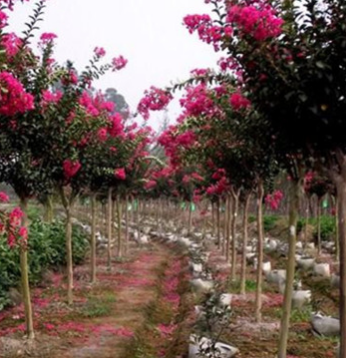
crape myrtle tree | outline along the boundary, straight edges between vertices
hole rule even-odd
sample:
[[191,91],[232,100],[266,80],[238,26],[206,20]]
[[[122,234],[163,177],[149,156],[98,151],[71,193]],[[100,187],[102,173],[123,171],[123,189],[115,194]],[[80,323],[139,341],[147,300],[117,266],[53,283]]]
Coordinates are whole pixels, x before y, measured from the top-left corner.
[[[42,138],[41,122],[45,122],[44,110],[41,106],[44,101],[44,93],[51,82],[55,80],[56,73],[48,74],[47,69],[52,67],[48,64],[52,49],[52,45],[49,34],[43,34],[41,40],[42,56],[36,56],[31,48],[29,43],[38,22],[41,18],[45,6],[43,1],[39,1],[35,6],[34,13],[22,37],[6,32],[7,9],[12,9],[13,2],[2,2],[1,8],[0,45],[1,49],[0,60],[1,65],[0,74],[1,93],[0,106],[0,123],[1,127],[0,142],[0,180],[9,184],[13,187],[20,200],[22,211],[23,239],[27,240],[28,224],[26,212],[28,200],[39,192],[46,192],[50,187],[50,183],[41,166],[41,157],[40,138]],[[20,262],[22,291],[25,313],[26,332],[29,339],[34,338],[33,319],[28,276],[28,268],[27,245],[23,243],[19,245],[20,253]]]
[[[108,119],[109,106],[97,97],[91,98],[86,90],[92,80],[110,69],[119,70],[127,63],[123,57],[115,58],[111,64],[98,65],[105,52],[102,48],[95,48],[95,53],[89,65],[78,79],[72,64],[68,62],[64,67],[59,66],[52,60],[53,42],[57,35],[49,33],[42,34],[40,45],[42,49],[42,57],[35,57],[31,51],[21,47],[27,44],[38,21],[40,21],[45,1],[38,1],[32,20],[18,50],[19,55],[25,53],[28,60],[20,62],[20,70],[16,75],[21,79],[28,95],[23,94],[20,99],[30,104],[31,110],[20,116],[10,118],[11,112],[7,112],[7,116],[2,118],[6,127],[6,131],[2,131],[2,162],[1,173],[3,180],[10,183],[15,189],[25,209],[28,198],[36,194],[52,191],[57,187],[60,192],[67,217],[66,222],[66,231],[68,286],[68,302],[72,304],[72,295],[73,279],[72,274],[71,211],[76,198],[85,188],[88,165],[83,168],[82,164],[88,156],[88,143],[99,135],[98,130],[104,126]],[[7,91],[10,104],[18,106],[20,101],[10,97],[11,92]],[[13,86],[14,80],[6,74],[5,84]]]
[[[292,192],[290,220],[290,242],[293,247],[296,232],[297,210],[304,172],[304,160],[312,158],[318,162],[319,170],[328,172],[337,187],[339,212],[340,270],[341,279],[340,284],[340,356],[346,356],[346,246],[345,211],[346,179],[345,140],[344,135],[346,123],[344,119],[346,101],[345,90],[346,60],[342,54],[346,46],[344,21],[346,10],[345,2],[333,0],[307,0],[297,6],[294,1],[211,1],[206,3],[212,3],[217,17],[214,22],[208,15],[189,16],[185,21],[191,32],[197,30],[202,40],[213,43],[215,48],[223,48],[228,52],[230,61],[236,70],[240,72],[253,106],[266,118],[272,131],[275,147],[292,179]],[[291,294],[291,283],[292,277],[291,272],[287,278],[285,305],[282,321],[278,357],[286,357]]]
[[[262,267],[263,255],[262,203],[264,192],[264,185],[271,181],[276,171],[276,164],[273,157],[273,153],[268,149],[268,138],[265,134],[265,126],[263,126],[257,113],[253,111],[248,100],[240,94],[240,90],[228,85],[221,83],[221,85],[198,92],[198,100],[194,99],[194,103],[203,104],[207,103],[209,108],[214,108],[211,112],[206,111],[197,113],[194,117],[190,117],[185,120],[185,129],[194,131],[196,145],[191,147],[190,151],[194,152],[194,160],[204,160],[204,167],[214,170],[212,178],[218,180],[217,184],[211,185],[207,190],[207,194],[222,193],[228,185],[233,194],[232,237],[235,237],[235,222],[237,211],[237,204],[241,190],[245,205],[243,225],[243,246],[246,247],[247,231],[247,207],[250,194],[257,186],[258,190],[258,230],[259,234],[258,245],[259,267]],[[259,268],[256,310],[256,318],[260,320],[262,272]],[[235,253],[235,240],[232,240],[232,277],[235,278],[236,257]],[[243,251],[242,270],[242,291],[245,291],[245,256]],[[215,80],[215,78],[208,76],[210,80]],[[229,246],[226,250],[226,256],[229,251]]]

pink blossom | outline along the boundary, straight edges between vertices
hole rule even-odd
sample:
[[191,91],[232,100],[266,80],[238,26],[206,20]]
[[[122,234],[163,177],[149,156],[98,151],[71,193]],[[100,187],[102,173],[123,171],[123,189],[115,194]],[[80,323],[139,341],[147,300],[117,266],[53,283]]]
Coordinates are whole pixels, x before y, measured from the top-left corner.
[[24,239],[24,241],[27,241],[28,237],[28,229],[25,227],[20,227],[18,231],[18,235]]
[[106,50],[105,52],[104,48],[100,47],[95,47],[94,52],[96,56],[96,57],[100,58],[105,56],[106,54]]
[[100,128],[97,133],[97,136],[100,142],[103,142],[107,140],[107,129],[105,128]]
[[113,58],[112,63],[112,65],[113,71],[120,70],[125,67],[128,62],[129,61],[122,56],[118,56],[120,57]]
[[228,11],[227,17],[227,21],[237,25],[244,35],[250,35],[258,41],[262,41],[271,38],[276,37],[280,35],[282,31],[283,20],[275,16],[274,10],[268,7],[264,8],[258,8],[254,6],[240,6],[236,5],[230,7]]
[[22,41],[20,38],[19,39],[15,33],[7,33],[9,34],[4,34],[1,38],[1,44],[5,49],[7,57],[11,57],[15,56],[18,52],[19,48],[22,43]]
[[172,95],[168,92],[164,90],[152,86],[149,91],[145,91],[145,95],[139,103],[137,108],[139,113],[143,116],[144,119],[148,119],[150,111],[156,111],[164,109],[169,104],[172,99]]
[[249,100],[240,93],[238,92],[234,92],[230,97],[230,103],[234,110],[237,111],[239,110],[248,108],[251,104]]
[[0,12],[0,28],[2,28],[6,26],[7,26],[8,15],[5,12],[1,11]]
[[56,38],[57,38],[57,35],[53,33],[43,33],[40,38],[42,44],[47,44],[52,41]]
[[11,73],[5,71],[0,73],[0,84],[2,89],[3,89],[0,93],[0,114],[9,116],[13,116],[17,113],[23,113],[34,108],[34,99],[32,95],[28,93],[26,93],[23,86]]
[[42,92],[42,99],[41,104],[44,108],[45,107],[51,103],[58,103],[62,97],[63,96],[62,92],[58,90],[54,93],[48,90],[46,90]]
[[6,193],[2,192],[0,192],[0,202],[6,203],[9,202],[9,197]]
[[69,179],[75,176],[79,170],[80,170],[81,166],[80,162],[77,160],[73,161],[70,159],[65,159],[63,163],[63,167],[64,175],[66,179]]
[[19,226],[22,218],[25,215],[19,207],[15,207],[9,215],[9,220],[11,225],[14,226]]
[[126,173],[124,168],[118,168],[114,170],[114,174],[117,179],[121,180],[125,180],[126,178]]

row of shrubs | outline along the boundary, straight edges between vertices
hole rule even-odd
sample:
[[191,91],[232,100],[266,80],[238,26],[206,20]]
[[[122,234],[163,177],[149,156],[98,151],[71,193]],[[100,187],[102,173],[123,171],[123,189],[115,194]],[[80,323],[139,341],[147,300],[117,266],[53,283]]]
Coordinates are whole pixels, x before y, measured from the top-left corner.
[[[49,269],[53,270],[57,270],[66,265],[65,229],[64,222],[60,220],[50,224],[46,223],[38,218],[31,222],[29,233],[29,250],[28,254],[29,268],[29,279],[32,285],[39,283],[44,272]],[[8,292],[10,288],[19,286],[20,280],[19,250],[9,248],[5,239],[0,239],[0,312],[9,302]],[[89,246],[86,234],[80,227],[73,225],[73,258],[74,264],[82,264]]]
[[[287,223],[287,217],[283,217],[278,215],[265,215],[263,218],[264,231],[267,233],[277,233],[278,226],[283,226],[284,232],[287,232],[286,228],[288,224]],[[335,222],[335,217],[331,216],[326,216],[322,215],[321,218],[321,240],[330,240],[334,237],[336,229]],[[317,218],[308,218],[308,225],[314,226],[313,236],[315,240],[317,237]],[[306,222],[306,218],[299,218],[297,225],[297,232],[298,234],[304,229]],[[251,222],[256,220],[255,216],[251,216],[249,220]]]

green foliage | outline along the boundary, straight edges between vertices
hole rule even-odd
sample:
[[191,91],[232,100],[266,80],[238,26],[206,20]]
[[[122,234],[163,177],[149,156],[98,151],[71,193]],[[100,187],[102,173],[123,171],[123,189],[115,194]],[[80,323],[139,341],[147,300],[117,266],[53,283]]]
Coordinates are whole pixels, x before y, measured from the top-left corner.
[[271,230],[275,227],[275,225],[279,218],[279,216],[275,215],[265,215],[263,218],[263,223],[264,231],[267,232]]
[[[330,240],[335,234],[335,217],[329,216],[321,216],[321,240]],[[307,223],[314,226],[314,232],[313,234],[314,238],[317,238],[317,218],[310,218]],[[298,220],[297,229],[299,234],[300,230],[304,230],[306,219],[302,218]]]
[[[28,255],[29,263],[29,279],[31,283],[37,284],[41,279],[44,272],[48,269],[55,269],[66,264],[65,231],[64,223],[60,221],[56,221],[51,224],[44,223],[40,219],[32,222],[29,229],[29,251]],[[1,274],[0,287],[0,311],[8,302],[7,293],[10,287],[17,287],[20,281],[19,253],[18,249],[10,249],[5,240],[0,240],[0,270]],[[89,245],[85,234],[79,226],[73,226],[73,258],[74,264],[79,264],[83,262]]]
[[302,309],[294,308],[291,313],[291,322],[309,322],[313,311],[311,305],[307,306]]

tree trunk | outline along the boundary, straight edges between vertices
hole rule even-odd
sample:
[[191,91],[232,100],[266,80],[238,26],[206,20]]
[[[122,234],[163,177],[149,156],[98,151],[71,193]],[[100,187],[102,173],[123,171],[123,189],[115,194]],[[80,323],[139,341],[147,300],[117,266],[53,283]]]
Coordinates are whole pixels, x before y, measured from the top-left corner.
[[44,221],[48,223],[52,223],[54,215],[53,210],[53,203],[52,196],[48,194],[44,204]]
[[243,247],[242,258],[241,277],[240,292],[241,294],[245,294],[246,290],[246,256],[247,250],[246,252],[248,237],[248,215],[250,198],[250,194],[247,194],[245,198],[244,204],[243,221]]
[[117,257],[122,257],[122,216],[121,203],[119,195],[117,195],[116,200],[117,219],[117,236],[118,240],[117,251]]
[[335,198],[335,256],[338,261],[340,255],[339,240],[339,207],[339,202],[337,196]]
[[72,305],[73,301],[73,268],[72,247],[72,222],[71,207],[70,205],[65,209],[66,211],[66,252],[67,258],[66,256],[67,266],[67,297],[68,305]]
[[190,236],[192,228],[192,204],[189,200],[188,205],[188,236]]
[[[31,301],[29,281],[28,270],[28,260],[27,243],[21,243],[20,248],[20,264],[21,276],[22,294],[24,306],[25,317],[26,333],[30,341],[35,338],[34,330],[33,325],[33,320],[32,305]],[[22,226],[28,229],[27,207],[28,203],[27,199],[21,199],[20,205],[24,215],[22,219]]]
[[322,198],[318,197],[317,202],[317,253],[319,257],[321,253],[321,204]]
[[262,298],[262,285],[263,277],[262,273],[263,255],[263,239],[264,235],[263,230],[263,203],[264,191],[263,184],[261,181],[258,185],[257,202],[257,218],[258,240],[258,245],[257,252],[258,260],[257,275],[256,279],[257,283],[256,290],[256,295],[255,314],[256,322],[261,322],[262,316],[261,318]]
[[217,237],[218,249],[221,250],[221,230],[220,213],[220,198],[217,198],[216,207],[216,223]]
[[232,264],[231,271],[231,280],[234,281],[236,280],[236,268],[237,264],[236,245],[236,223],[238,214],[239,200],[239,194],[240,190],[236,191],[233,189],[231,189],[232,193],[233,201],[233,205],[232,226],[231,232],[232,242],[232,261],[231,266]]
[[215,236],[215,204],[212,200],[211,202],[211,215],[212,231],[212,235],[214,239]]
[[129,250],[129,220],[128,209],[129,203],[128,196],[126,193],[125,200],[125,255],[127,255]]
[[91,198],[91,283],[95,283],[96,281],[96,193],[92,193]]
[[306,217],[305,226],[304,243],[304,252],[307,247],[308,241],[308,234],[309,216],[309,212],[310,204],[309,206],[310,199],[307,195],[306,200]]
[[334,177],[336,185],[337,191],[338,219],[339,249],[340,275],[340,291],[339,308],[340,330],[340,350],[339,357],[346,357],[346,160],[344,156],[344,160],[340,163],[341,171],[341,175],[337,175]]
[[112,188],[109,188],[108,191],[107,204],[108,208],[107,217],[107,232],[108,240],[107,257],[107,261],[108,271],[112,270],[111,269],[111,260],[112,254],[111,256],[112,234]]
[[296,235],[298,216],[300,196],[302,185],[302,181],[299,179],[291,179],[289,223],[289,250],[286,271],[286,281],[282,314],[281,321],[279,343],[279,347],[278,358],[286,358],[287,344],[289,332],[289,325],[291,310],[291,306],[295,268],[295,257]]
[[226,229],[225,248],[226,262],[229,263],[230,263],[230,236],[231,238],[230,231],[230,226],[232,207],[232,203],[230,195],[228,195],[226,201],[225,211],[226,217]]

